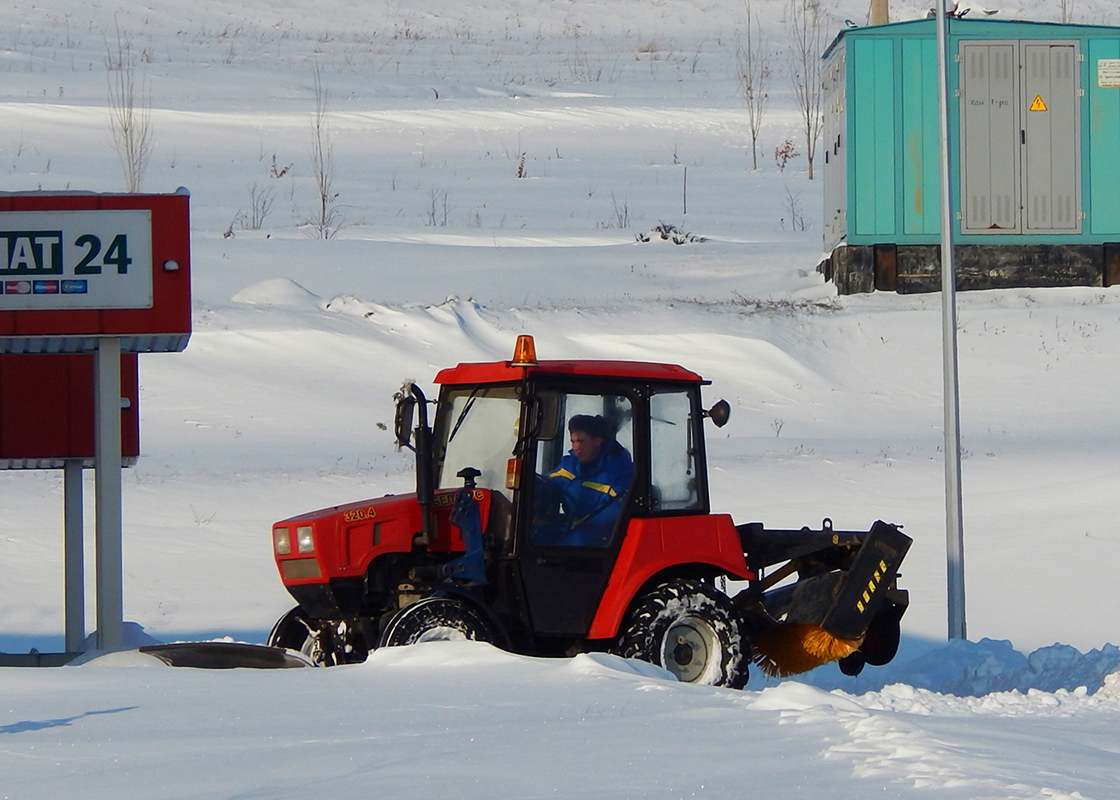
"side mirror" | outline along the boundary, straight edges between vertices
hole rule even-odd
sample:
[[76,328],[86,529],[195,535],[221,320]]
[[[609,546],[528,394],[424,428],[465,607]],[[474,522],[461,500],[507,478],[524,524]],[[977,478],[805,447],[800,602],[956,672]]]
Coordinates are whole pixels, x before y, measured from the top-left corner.
[[407,381],[393,397],[396,405],[394,425],[395,442],[398,452],[403,448],[414,450],[411,441],[416,400],[412,392],[412,383]]
[[721,428],[726,425],[730,416],[731,408],[727,400],[721,399],[712,406],[711,409],[704,411],[704,416],[712,420],[716,427]]

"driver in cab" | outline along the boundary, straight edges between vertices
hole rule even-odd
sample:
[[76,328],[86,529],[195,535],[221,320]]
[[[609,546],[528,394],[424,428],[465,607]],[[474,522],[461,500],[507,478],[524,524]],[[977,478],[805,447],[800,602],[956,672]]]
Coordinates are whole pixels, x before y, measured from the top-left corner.
[[608,542],[623,505],[624,498],[633,477],[633,463],[630,453],[616,441],[612,427],[602,416],[581,414],[571,417],[568,426],[571,448],[558,465],[547,477],[548,482],[559,491],[562,505],[570,521],[569,530],[558,544],[577,546],[605,546]]

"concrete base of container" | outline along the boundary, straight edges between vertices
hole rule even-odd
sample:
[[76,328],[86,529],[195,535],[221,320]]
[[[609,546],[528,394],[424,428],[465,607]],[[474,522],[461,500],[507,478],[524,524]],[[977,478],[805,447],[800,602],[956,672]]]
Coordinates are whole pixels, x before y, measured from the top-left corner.
[[[959,245],[954,247],[957,290],[964,291],[985,289],[1069,286],[1108,286],[1120,284],[1120,242],[1091,245]],[[893,291],[903,294],[939,291],[941,287],[940,268],[940,245],[840,245],[817,267],[827,281],[832,281],[841,295],[882,291]]]

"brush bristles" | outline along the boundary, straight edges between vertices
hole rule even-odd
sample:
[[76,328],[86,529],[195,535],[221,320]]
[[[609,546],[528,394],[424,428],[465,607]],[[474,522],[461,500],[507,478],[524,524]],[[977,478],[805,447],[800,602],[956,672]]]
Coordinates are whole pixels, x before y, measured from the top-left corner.
[[852,654],[859,648],[861,641],[837,638],[823,630],[819,625],[803,623],[782,623],[759,635],[752,641],[753,661],[770,677],[782,677],[802,673]]

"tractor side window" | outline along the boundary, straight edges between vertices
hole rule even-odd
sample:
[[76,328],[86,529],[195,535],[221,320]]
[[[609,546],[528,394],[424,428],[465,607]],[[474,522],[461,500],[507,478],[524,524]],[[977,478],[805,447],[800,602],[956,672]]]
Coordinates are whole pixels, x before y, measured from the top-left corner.
[[465,467],[474,467],[482,472],[476,483],[480,487],[502,492],[505,488],[507,464],[514,450],[517,438],[520,410],[520,400],[512,387],[491,387],[451,393],[447,399],[446,411],[443,415],[438,435],[437,452],[442,453],[439,483],[439,488],[453,488],[462,486],[462,481],[456,474]]
[[693,438],[693,423],[691,398],[689,392],[659,392],[650,397],[651,416],[650,430],[651,442],[651,494],[654,511],[675,511],[698,508],[700,504]]
[[610,542],[625,505],[633,479],[633,413],[630,398],[620,395],[565,394],[560,399],[562,426],[555,437],[538,443],[535,468],[537,478],[533,488],[533,521],[531,537],[535,545],[606,547]]

